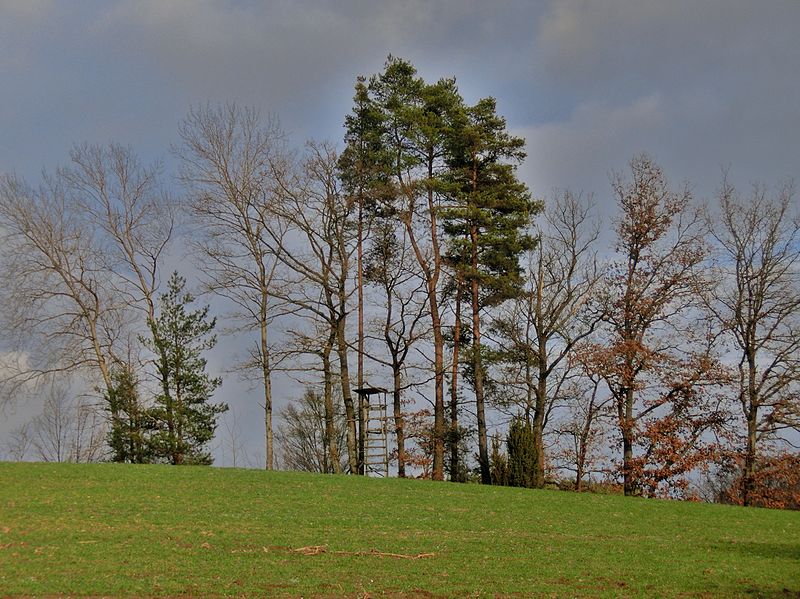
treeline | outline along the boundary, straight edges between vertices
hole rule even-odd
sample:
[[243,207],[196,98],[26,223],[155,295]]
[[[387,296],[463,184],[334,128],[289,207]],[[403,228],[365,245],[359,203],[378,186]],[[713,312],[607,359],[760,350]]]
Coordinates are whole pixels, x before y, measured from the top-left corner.
[[[181,123],[173,151],[180,163],[181,199],[166,195],[157,168],[142,167],[128,148],[75,147],[70,166],[45,177],[36,189],[9,175],[0,187],[6,335],[15,344],[4,387],[9,396],[32,384],[69,372],[92,373],[109,415],[108,443],[117,461],[209,462],[207,447],[224,406],[209,403],[219,381],[206,375],[202,352],[214,345],[207,311],[186,313],[180,277],[173,276],[159,306],[156,298],[167,244],[179,237],[192,249],[201,291],[221,296],[233,310],[225,316],[226,331],[249,340],[247,351],[233,367],[258,385],[265,423],[265,467],[275,466],[277,431],[288,466],[325,472],[364,473],[367,413],[361,389],[379,384],[388,390],[398,475],[423,473],[434,479],[540,487],[571,470],[578,491],[590,480],[619,481],[626,495],[694,497],[702,480],[706,499],[783,507],[798,506],[797,454],[792,451],[800,423],[798,329],[800,242],[792,188],[755,186],[744,196],[723,178],[714,206],[700,206],[687,185],[676,189],[651,157],[638,156],[611,183],[617,206],[612,228],[601,221],[591,196],[565,191],[537,201],[515,171],[525,157],[524,140],[511,134],[491,97],[470,105],[460,95],[453,78],[426,83],[407,61],[389,58],[382,73],[358,80],[341,153],[327,143],[309,143],[303,153],[293,152],[275,119],[234,105],[196,107]],[[274,377],[291,375],[305,386],[277,428],[272,417]],[[508,425],[492,437],[490,415]]]

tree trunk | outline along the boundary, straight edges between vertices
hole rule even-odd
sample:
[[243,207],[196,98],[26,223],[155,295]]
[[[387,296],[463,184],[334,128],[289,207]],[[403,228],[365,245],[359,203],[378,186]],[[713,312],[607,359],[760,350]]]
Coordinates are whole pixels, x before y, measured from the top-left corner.
[[535,317],[538,324],[537,331],[537,345],[536,360],[538,368],[535,395],[535,406],[532,430],[534,442],[535,462],[534,461],[533,488],[544,488],[544,473],[545,467],[543,435],[544,421],[547,398],[548,366],[547,339],[540,328],[544,319],[542,307],[544,299],[544,261],[543,254],[540,247],[535,303]]
[[[408,195],[409,205],[408,214],[402,219],[416,259],[423,274],[426,284],[426,293],[430,311],[434,351],[434,383],[435,387],[434,414],[432,480],[444,480],[444,439],[445,435],[444,412],[444,343],[438,298],[438,283],[442,266],[442,261],[438,238],[436,211],[433,189],[428,189],[427,198],[430,217],[430,236],[433,259],[432,268],[418,242],[412,223],[412,218],[415,189],[409,188],[404,191]],[[433,158],[429,156],[427,168],[429,180],[434,178],[434,167]]]
[[750,506],[752,502],[752,497],[756,484],[756,468],[757,420],[757,406],[751,405],[747,415],[747,439],[744,469],[741,493],[743,506]]
[[[358,321],[357,358],[357,389],[364,389],[364,313],[363,290],[363,195],[360,191],[358,195],[358,219],[357,242],[357,299]],[[359,393],[358,404],[359,423],[358,430],[358,474],[365,474],[366,414],[365,396]]]
[[[445,427],[444,422],[444,339],[442,333],[435,288],[434,285],[432,294],[433,302],[430,306],[434,337],[435,400],[434,409],[434,449],[432,469],[432,480],[444,480],[443,464]],[[432,295],[429,294],[429,302]]]
[[[352,398],[349,374],[347,341],[345,335],[345,319],[344,312],[340,312],[341,316],[338,320],[336,333],[337,339],[337,351],[340,367],[340,372],[342,395],[346,415],[347,429],[346,435],[348,454],[348,465],[350,473],[354,474],[358,473],[358,459],[355,406]],[[341,311],[345,309],[344,305],[340,307]]]
[[262,301],[262,316],[260,324],[262,375],[264,390],[265,444],[265,470],[272,470],[274,465],[273,450],[272,402],[271,389],[270,354],[267,335],[266,309],[265,302]]
[[[546,360],[546,354],[542,355],[540,346],[538,382],[535,399],[536,403],[532,427],[535,457],[533,477],[533,488],[543,488],[545,483],[545,460],[543,436],[544,419],[546,408],[547,385]],[[545,342],[540,339],[540,343]]]
[[745,507],[751,505],[753,492],[755,487],[758,417],[759,397],[757,386],[757,362],[756,353],[753,349],[755,342],[751,335],[748,339],[748,347],[745,352],[747,367],[747,399],[744,411],[747,427],[747,436],[744,468],[741,492],[742,502]]
[[[360,393],[358,397],[358,465],[358,474],[363,475],[366,473],[366,432],[368,413],[368,409],[367,396]],[[363,379],[359,385],[359,389],[363,389]]]
[[472,255],[472,268],[473,274],[471,283],[472,295],[473,352],[472,352],[475,388],[476,407],[478,430],[479,459],[481,474],[482,484],[491,484],[491,477],[487,441],[487,431],[485,414],[483,378],[483,370],[481,356],[481,344],[479,298],[479,285],[477,277],[478,269],[477,244],[477,229],[474,225],[471,229]]
[[335,434],[332,370],[331,371],[330,355],[334,341],[333,334],[324,346],[322,354],[324,385],[325,434],[324,435],[323,445],[327,448],[327,453],[324,470],[325,473],[340,473],[340,465],[338,449]]
[[[441,257],[438,239],[436,208],[434,204],[434,192],[429,188],[428,193],[428,202],[430,217],[431,242],[433,251],[434,261],[433,276],[429,279],[428,292],[434,338],[435,398],[434,411],[434,451],[432,469],[432,480],[444,480],[444,438],[445,434],[444,415],[444,340],[438,302],[438,282],[441,270]],[[432,180],[434,176],[432,157],[428,162],[428,177]]]
[[395,427],[395,431],[398,455],[398,476],[404,479],[406,475],[405,468],[405,449],[404,426],[404,421],[402,413],[401,396],[401,390],[402,382],[400,365],[396,361],[393,365],[393,404]]
[[461,327],[461,304],[463,292],[461,276],[457,274],[456,285],[455,314],[454,333],[451,379],[450,400],[450,466],[451,482],[461,482],[459,463],[459,436],[458,413],[458,375]]
[[580,432],[576,454],[576,492],[581,492],[583,479],[585,472],[590,433],[593,420],[594,406],[594,399],[590,404],[587,416],[583,427]]
[[623,468],[624,474],[623,487],[625,496],[632,496],[636,495],[636,489],[635,478],[633,474],[633,448],[632,437],[628,432],[623,435]]
[[274,465],[273,449],[274,443],[273,436],[272,411],[271,398],[267,399],[271,394],[270,385],[268,380],[265,385],[265,446],[266,450],[265,465],[266,470],[272,470]]
[[633,415],[634,394],[632,389],[628,389],[625,394],[624,416],[622,424],[623,450],[623,487],[625,496],[632,496],[636,494],[637,490],[637,482],[635,474],[633,470],[633,428],[634,424]]

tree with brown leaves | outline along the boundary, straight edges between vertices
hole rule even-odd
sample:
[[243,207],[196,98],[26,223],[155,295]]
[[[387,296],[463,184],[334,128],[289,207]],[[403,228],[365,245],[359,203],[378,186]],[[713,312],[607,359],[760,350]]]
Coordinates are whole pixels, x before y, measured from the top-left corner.
[[625,495],[670,493],[685,482],[683,476],[709,458],[712,446],[703,435],[707,430],[721,422],[722,413],[712,405],[708,388],[719,382],[720,370],[711,354],[713,338],[692,324],[696,317],[697,298],[701,283],[699,272],[706,257],[703,221],[700,211],[692,206],[688,187],[676,192],[671,190],[661,169],[647,156],[639,156],[630,161],[631,179],[616,175],[612,185],[621,211],[616,227],[618,260],[613,263],[601,299],[606,338],[587,347],[587,362],[605,381],[615,406],[623,454],[622,471]]

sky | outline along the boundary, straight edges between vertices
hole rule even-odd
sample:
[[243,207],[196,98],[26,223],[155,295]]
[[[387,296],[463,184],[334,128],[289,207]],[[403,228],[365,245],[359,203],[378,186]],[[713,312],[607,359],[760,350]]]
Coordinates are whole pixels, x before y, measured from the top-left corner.
[[[724,168],[743,189],[757,180],[771,186],[800,175],[800,1],[796,0],[542,0],[428,0],[360,1],[62,0],[0,0],[0,172],[15,172],[30,180],[66,161],[70,147],[77,142],[130,144],[146,162],[162,160],[168,181],[175,169],[169,146],[177,140],[177,126],[192,105],[233,101],[276,115],[296,145],[311,137],[340,143],[357,76],[378,73],[389,54],[410,60],[427,81],[454,76],[467,102],[493,95],[512,132],[526,138],[528,157],[518,172],[537,198],[546,198],[557,187],[592,193],[606,218],[614,210],[609,175],[625,169],[632,156],[645,151],[659,162],[672,182],[689,181],[698,200],[712,198]],[[257,444],[259,419],[245,388],[232,384],[224,394],[231,405],[239,405],[244,437]],[[13,419],[0,424],[0,434]]]

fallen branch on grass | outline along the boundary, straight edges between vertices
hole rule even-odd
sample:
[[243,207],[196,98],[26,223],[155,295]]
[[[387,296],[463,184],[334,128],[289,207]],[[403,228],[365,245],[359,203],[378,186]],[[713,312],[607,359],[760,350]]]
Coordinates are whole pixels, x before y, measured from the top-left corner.
[[[348,552],[350,551],[335,551],[330,553],[337,555],[362,556],[388,557],[400,559],[409,559],[414,560],[434,557],[436,553],[421,553],[414,555],[386,552],[382,552],[375,549],[368,551]],[[326,546],[307,546],[294,549],[289,549],[290,552],[308,556],[317,555],[324,553],[328,553]]]

